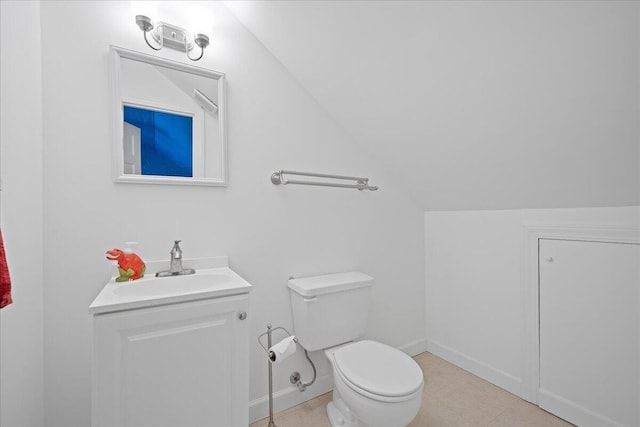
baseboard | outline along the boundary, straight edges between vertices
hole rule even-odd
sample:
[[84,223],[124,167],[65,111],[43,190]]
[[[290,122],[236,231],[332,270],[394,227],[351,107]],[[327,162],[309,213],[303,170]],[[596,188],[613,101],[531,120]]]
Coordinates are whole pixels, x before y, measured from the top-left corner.
[[[319,396],[333,390],[333,380],[331,374],[327,374],[322,376],[318,376],[314,384],[309,387],[302,393],[293,385],[284,389],[274,392],[273,397],[273,401],[274,413],[287,409]],[[249,411],[249,421],[251,423],[269,416],[269,411],[268,394],[250,402]]]
[[412,357],[424,352],[428,351],[427,349],[428,345],[427,343],[427,339],[421,339],[414,341],[403,346],[399,348],[402,351]]
[[558,416],[576,425],[588,427],[618,427],[624,425],[595,412],[559,396],[547,390],[539,389],[538,394],[539,404],[541,408]]
[[427,351],[469,372],[493,384],[498,386],[515,395],[522,397],[522,380],[516,377],[458,351],[436,341],[427,339]]

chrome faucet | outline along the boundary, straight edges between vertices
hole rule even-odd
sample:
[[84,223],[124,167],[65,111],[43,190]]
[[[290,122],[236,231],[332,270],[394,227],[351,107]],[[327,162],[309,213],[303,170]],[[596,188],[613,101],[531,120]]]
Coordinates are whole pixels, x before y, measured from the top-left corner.
[[182,263],[182,254],[183,252],[179,245],[182,240],[175,240],[174,245],[170,253],[171,257],[169,270],[165,271],[161,271],[156,273],[156,277],[163,277],[179,275],[185,275],[194,274],[195,270],[191,268],[183,268]]

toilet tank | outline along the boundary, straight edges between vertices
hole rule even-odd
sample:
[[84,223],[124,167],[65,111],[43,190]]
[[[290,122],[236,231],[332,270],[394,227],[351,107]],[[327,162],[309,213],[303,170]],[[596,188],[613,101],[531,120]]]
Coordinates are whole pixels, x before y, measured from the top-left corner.
[[309,351],[324,349],[363,337],[365,333],[368,321],[370,309],[370,297],[373,278],[361,272],[347,272],[302,278],[290,279],[288,283],[291,299],[295,334],[302,347]]

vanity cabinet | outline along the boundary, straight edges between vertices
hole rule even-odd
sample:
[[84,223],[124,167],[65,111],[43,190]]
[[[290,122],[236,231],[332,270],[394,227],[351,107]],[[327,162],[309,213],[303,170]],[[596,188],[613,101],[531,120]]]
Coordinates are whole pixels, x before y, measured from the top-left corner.
[[94,314],[92,427],[135,426],[171,427],[182,426],[239,427],[248,425],[249,375],[248,359],[249,349],[249,325],[246,319],[249,303],[249,293],[242,294]]

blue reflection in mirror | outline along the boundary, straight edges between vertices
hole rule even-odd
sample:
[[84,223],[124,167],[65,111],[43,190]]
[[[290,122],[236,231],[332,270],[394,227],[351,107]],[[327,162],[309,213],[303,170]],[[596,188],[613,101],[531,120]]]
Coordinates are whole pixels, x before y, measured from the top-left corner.
[[125,128],[124,133],[125,173],[134,174],[168,176],[193,177],[193,117],[159,111],[150,110],[124,105],[124,116]]

